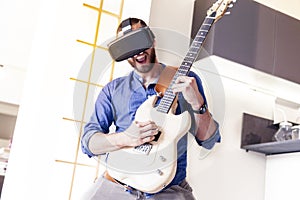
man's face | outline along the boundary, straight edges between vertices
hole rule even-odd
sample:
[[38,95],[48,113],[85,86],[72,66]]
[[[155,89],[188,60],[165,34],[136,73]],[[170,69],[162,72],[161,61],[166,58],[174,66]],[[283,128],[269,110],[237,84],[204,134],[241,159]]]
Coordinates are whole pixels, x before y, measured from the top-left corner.
[[152,47],[137,55],[133,56],[133,57],[128,59],[129,64],[139,72],[142,73],[147,73],[152,70],[153,67],[156,60],[156,56],[155,49]]
[[[128,59],[129,64],[139,72],[142,73],[146,73],[150,71],[153,67],[156,60],[156,55],[155,51],[154,46],[137,55],[133,56],[133,57]],[[135,30],[142,27],[140,23],[138,23],[132,25],[132,30]]]

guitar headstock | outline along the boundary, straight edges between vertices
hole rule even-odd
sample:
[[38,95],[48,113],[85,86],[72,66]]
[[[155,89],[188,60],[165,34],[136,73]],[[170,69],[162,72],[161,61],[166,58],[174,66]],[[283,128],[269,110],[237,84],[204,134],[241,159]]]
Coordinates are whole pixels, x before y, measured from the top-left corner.
[[229,14],[231,12],[226,12],[228,8],[229,8],[233,7],[233,3],[237,2],[235,1],[237,0],[219,0],[215,2],[207,12],[207,16],[213,17],[215,18],[215,22],[219,19],[225,14]]

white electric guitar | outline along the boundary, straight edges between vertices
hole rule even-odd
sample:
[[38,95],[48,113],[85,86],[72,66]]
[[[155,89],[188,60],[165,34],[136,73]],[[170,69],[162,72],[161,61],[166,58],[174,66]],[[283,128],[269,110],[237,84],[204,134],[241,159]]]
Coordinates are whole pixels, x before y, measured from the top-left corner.
[[231,6],[233,2],[232,0],[219,0],[207,11],[207,15],[191,45],[187,54],[174,76],[169,86],[166,90],[158,106],[154,107],[156,100],[155,96],[148,98],[138,109],[135,118],[136,121],[145,121],[152,120],[157,124],[160,130],[159,137],[154,141],[139,146],[134,148],[124,148],[120,150],[109,153],[106,159],[107,169],[108,173],[115,179],[138,190],[149,193],[154,193],[160,191],[171,182],[175,175],[177,164],[177,144],[181,137],[185,135],[189,131],[191,124],[191,118],[187,110],[178,116],[173,114],[177,99],[170,88],[175,81],[180,76],[187,75],[200,50],[205,39],[212,25],[225,14],[227,8]]

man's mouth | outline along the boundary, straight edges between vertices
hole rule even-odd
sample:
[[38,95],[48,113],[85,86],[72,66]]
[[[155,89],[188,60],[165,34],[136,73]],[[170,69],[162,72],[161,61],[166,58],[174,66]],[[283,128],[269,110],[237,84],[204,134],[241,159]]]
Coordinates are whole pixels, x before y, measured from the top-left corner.
[[135,58],[136,62],[141,63],[141,64],[145,62],[146,62],[146,54],[143,52],[135,56]]

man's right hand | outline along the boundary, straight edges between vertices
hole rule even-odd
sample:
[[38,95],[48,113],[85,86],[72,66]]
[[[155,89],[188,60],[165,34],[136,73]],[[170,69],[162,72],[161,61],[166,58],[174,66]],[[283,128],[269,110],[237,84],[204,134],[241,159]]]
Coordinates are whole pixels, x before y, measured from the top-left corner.
[[124,131],[125,132],[119,133],[122,141],[122,146],[138,146],[147,142],[149,142],[155,139],[155,135],[158,134],[159,130],[158,126],[152,121],[141,122],[133,121],[129,128]]
[[95,133],[90,139],[89,144],[89,149],[93,154],[97,155],[118,150],[124,147],[133,147],[138,146],[147,142],[149,142],[155,139],[155,135],[159,133],[158,126],[152,121],[141,122],[133,121],[130,127],[123,132],[118,133],[106,134],[99,132]]

